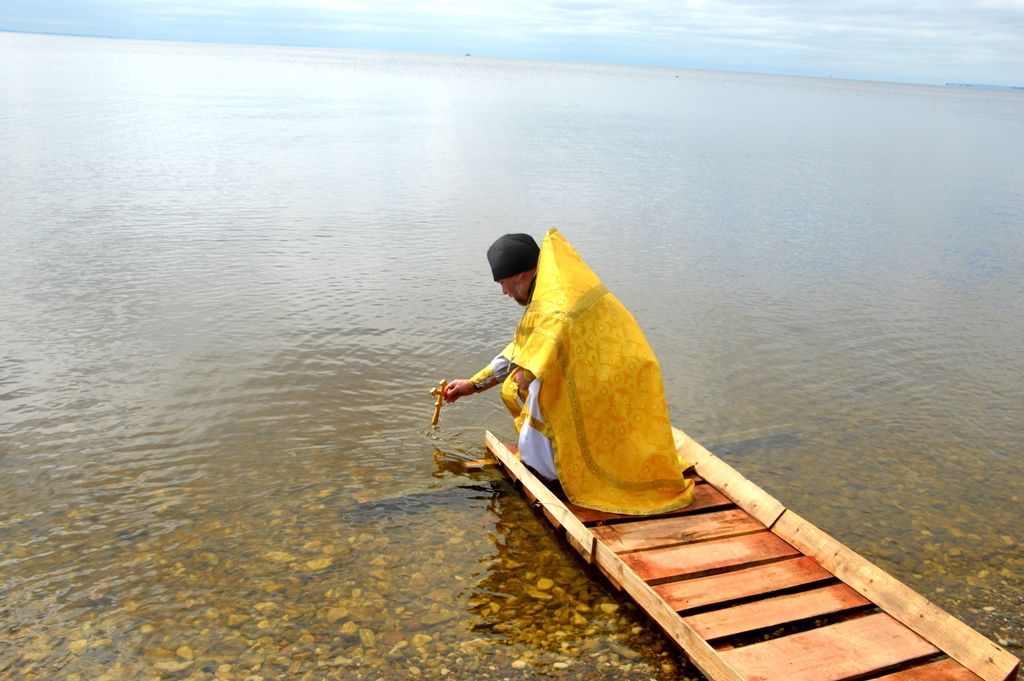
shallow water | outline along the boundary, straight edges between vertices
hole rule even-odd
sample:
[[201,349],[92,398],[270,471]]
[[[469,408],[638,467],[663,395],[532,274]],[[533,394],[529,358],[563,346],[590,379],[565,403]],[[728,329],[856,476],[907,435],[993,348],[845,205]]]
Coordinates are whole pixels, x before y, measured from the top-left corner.
[[3,151],[0,281],[0,674],[20,678],[264,678],[517,677],[669,678],[697,674],[634,609],[556,540],[542,521],[495,471],[467,472],[458,461],[481,456],[484,427],[506,436],[512,431],[495,394],[445,407],[439,432],[430,431],[431,388],[441,377],[469,376],[504,345],[520,313],[490,282],[482,253],[497,234],[558,226],[639,320],[661,361],[673,421],[794,509],[1020,656],[1024,623],[1022,472],[1024,366],[1019,339],[1024,328],[1024,100],[1020,93],[602,66],[262,47],[191,45],[0,34],[0,143]]

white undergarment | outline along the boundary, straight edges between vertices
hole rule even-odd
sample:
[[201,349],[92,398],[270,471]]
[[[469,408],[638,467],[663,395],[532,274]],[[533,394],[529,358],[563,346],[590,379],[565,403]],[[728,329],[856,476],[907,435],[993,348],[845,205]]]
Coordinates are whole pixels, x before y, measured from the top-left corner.
[[[528,418],[523,424],[520,431],[518,444],[521,460],[548,481],[554,481],[558,479],[554,463],[552,442],[539,431],[532,427]],[[530,418],[539,423],[543,423],[539,407],[538,396],[541,387],[539,379],[534,379],[528,389],[527,401]]]

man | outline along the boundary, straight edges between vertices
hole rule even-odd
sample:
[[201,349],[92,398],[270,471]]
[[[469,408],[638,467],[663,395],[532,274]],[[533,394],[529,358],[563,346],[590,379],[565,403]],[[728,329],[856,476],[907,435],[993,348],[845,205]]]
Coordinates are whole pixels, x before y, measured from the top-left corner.
[[651,514],[675,510],[693,502],[693,483],[681,474],[687,466],[675,449],[658,363],[632,315],[604,286],[558,230],[550,229],[539,247],[529,234],[504,234],[486,252],[494,279],[504,292],[526,308],[512,341],[490,364],[471,378],[450,381],[444,397],[448,403],[502,383],[502,399],[515,417],[521,460],[549,482],[557,479],[571,501],[579,505],[614,513]]

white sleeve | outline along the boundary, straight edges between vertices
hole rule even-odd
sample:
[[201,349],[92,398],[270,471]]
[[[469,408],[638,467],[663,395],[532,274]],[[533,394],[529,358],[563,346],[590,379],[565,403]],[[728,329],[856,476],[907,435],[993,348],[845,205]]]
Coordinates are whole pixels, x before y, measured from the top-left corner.
[[500,354],[499,354],[489,363],[495,378],[499,382],[503,382],[511,372],[513,370],[514,366],[507,358]]

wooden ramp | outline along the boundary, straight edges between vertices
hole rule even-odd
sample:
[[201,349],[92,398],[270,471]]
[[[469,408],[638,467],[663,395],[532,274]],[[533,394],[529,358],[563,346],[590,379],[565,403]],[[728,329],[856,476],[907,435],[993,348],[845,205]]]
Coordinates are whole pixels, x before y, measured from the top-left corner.
[[675,442],[686,459],[695,463],[695,503],[680,512],[654,517],[616,515],[580,508],[557,496],[524,466],[513,451],[487,431],[485,443],[502,467],[586,561],[597,566],[617,587],[627,592],[711,681],[821,681],[875,679],[881,681],[1005,681],[1017,678],[1020,660],[791,511],[678,429]]

